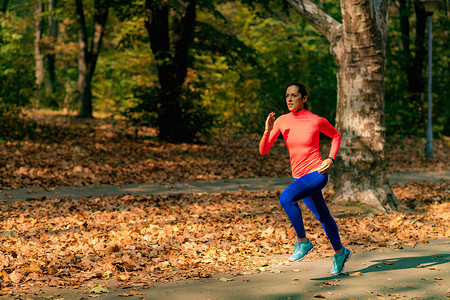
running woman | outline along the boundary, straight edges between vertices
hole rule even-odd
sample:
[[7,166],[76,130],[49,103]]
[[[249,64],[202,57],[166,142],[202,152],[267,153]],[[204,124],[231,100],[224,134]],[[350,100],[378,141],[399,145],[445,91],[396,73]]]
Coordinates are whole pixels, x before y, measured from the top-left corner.
[[[289,258],[290,261],[300,261],[313,250],[314,246],[306,236],[301,210],[297,202],[301,199],[320,222],[335,252],[331,274],[338,275],[343,272],[345,262],[350,259],[352,252],[342,245],[337,226],[335,221],[331,215],[322,195],[322,190],[328,182],[328,172],[335,160],[340,146],[341,137],[337,130],[325,119],[309,112],[307,102],[307,90],[303,84],[295,82],[287,87],[286,94],[286,103],[290,113],[282,115],[275,120],[275,113],[269,113],[265,125],[265,132],[260,141],[259,150],[262,156],[267,154],[279,135],[283,135],[289,153],[292,172],[295,181],[286,188],[280,196],[280,202],[288,216],[295,230],[298,240],[294,248],[293,253]],[[319,152],[319,137],[320,131],[332,139],[330,155],[323,161]]]

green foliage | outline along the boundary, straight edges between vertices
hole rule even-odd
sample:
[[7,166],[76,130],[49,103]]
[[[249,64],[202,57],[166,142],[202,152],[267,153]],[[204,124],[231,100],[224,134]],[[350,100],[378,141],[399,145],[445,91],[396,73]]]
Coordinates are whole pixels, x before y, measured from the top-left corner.
[[34,125],[24,119],[21,107],[29,103],[30,98],[34,91],[34,82],[33,69],[29,66],[33,66],[33,58],[30,54],[30,47],[23,41],[30,38],[30,33],[27,29],[26,23],[14,14],[4,14],[0,12],[0,140],[22,139],[34,130]]
[[[182,112],[181,119],[175,121],[183,125],[179,129],[179,142],[188,141],[199,141],[201,136],[209,135],[209,130],[213,124],[213,116],[210,112],[199,100],[201,98],[200,94],[202,89],[195,83],[188,83],[182,92],[179,100],[179,104]],[[158,114],[165,104],[161,97],[161,92],[159,86],[150,86],[146,83],[141,86],[138,86],[133,89],[133,105],[124,111],[123,114],[131,125],[158,127]]]
[[28,30],[22,19],[12,14],[4,15],[0,14],[0,83],[0,102],[10,104],[21,106],[28,104],[31,97],[34,91],[34,80],[33,65],[34,61],[30,46],[25,43],[26,40],[31,38]]
[[198,21],[195,27],[195,35],[193,48],[200,54],[219,56],[224,57],[228,66],[235,66],[240,63],[244,63],[257,64],[255,49],[247,45],[235,36],[235,35],[227,33],[217,29],[211,24]]
[[[326,118],[332,123],[335,118],[337,93],[335,62],[330,54],[328,41],[309,25],[282,0],[271,1],[263,0],[219,1],[198,0],[195,33],[189,53],[191,61],[180,102],[183,112],[184,135],[214,132],[261,133],[267,114],[272,111],[281,114],[287,112],[284,97],[285,87],[293,81],[300,81],[309,88],[308,99],[311,111]],[[126,115],[131,124],[157,125],[158,112],[164,103],[158,98],[159,88],[157,64],[151,51],[147,32],[144,26],[144,0],[114,0],[105,33],[103,47],[93,80],[94,111]],[[18,112],[18,106],[37,105],[34,69],[33,29],[35,25],[33,18],[34,1],[11,0],[6,14],[0,14],[0,102],[3,106],[1,114],[2,132],[19,130],[22,118]],[[385,118],[388,135],[425,135],[426,118],[418,122],[413,121],[418,113],[410,102],[405,72],[402,68],[404,57],[401,47],[401,36],[398,8],[394,5],[390,7],[385,100]],[[77,28],[73,0],[60,0],[53,15],[58,21],[60,30],[55,44],[57,88],[54,94],[40,100],[39,105],[47,107],[76,109],[77,65],[78,47]],[[450,135],[449,66],[450,49],[448,9],[441,4],[433,16],[433,128],[436,136]],[[339,2],[322,0],[318,5],[335,19],[341,21]],[[415,17],[410,0],[411,39],[415,36],[414,27]],[[86,1],[87,18],[93,14],[93,1]],[[426,116],[427,96],[425,90],[423,107],[419,108]],[[170,5],[176,9],[178,1],[170,0]],[[19,129],[11,129],[15,121]],[[41,17],[47,17],[48,13],[43,13]],[[425,68],[423,76],[428,76]]]
[[230,35],[234,35],[246,45],[255,49],[257,54],[257,62],[253,64],[239,62],[236,67],[231,68],[227,58],[221,52],[212,57],[198,54],[195,69],[205,83],[205,91],[203,95],[203,100],[220,112],[218,123],[222,132],[224,127],[236,132],[260,132],[268,113],[274,111],[279,114],[287,112],[284,97],[285,88],[293,81],[301,81],[309,87],[310,92],[309,97],[312,111],[334,121],[336,98],[336,87],[335,66],[332,56],[328,53],[329,43],[302,19],[295,14],[288,17],[280,10],[269,15],[256,8],[252,9],[237,3],[226,3],[218,7],[221,14],[227,18],[228,22],[213,19],[209,14],[199,15],[199,19],[205,22],[211,22],[218,23],[222,31]]
[[[422,95],[423,105],[417,109],[410,100],[405,69],[403,67],[405,59],[401,45],[401,37],[399,13],[397,6],[393,6],[390,11],[387,53],[387,60],[385,100],[385,110],[387,134],[405,136],[425,136],[427,125],[427,112],[428,106],[427,87]],[[450,94],[449,83],[450,76],[449,72],[450,44],[448,33],[450,29],[450,21],[447,17],[448,13],[443,5],[439,5],[433,16],[433,84],[432,88],[433,110],[433,131],[436,136],[450,135]],[[412,3],[408,2],[411,28],[410,32],[412,52],[414,56],[416,50],[414,46],[416,18]],[[422,75],[426,84],[428,76],[428,58],[426,58]],[[426,35],[426,49],[428,49],[428,29]],[[418,115],[422,116],[419,122],[415,121]]]
[[134,87],[132,90],[133,98],[131,99],[131,103],[130,107],[121,114],[126,117],[127,121],[132,125],[142,126],[157,127],[157,122],[158,98],[159,88],[146,84],[142,84],[144,85]]
[[93,81],[94,110],[114,114],[120,114],[132,106],[133,106],[134,92],[139,86],[150,86],[154,86],[157,81],[157,72],[156,67],[153,63],[153,57],[150,52],[147,45],[133,49],[125,49],[120,52],[112,48],[105,48],[99,59]]

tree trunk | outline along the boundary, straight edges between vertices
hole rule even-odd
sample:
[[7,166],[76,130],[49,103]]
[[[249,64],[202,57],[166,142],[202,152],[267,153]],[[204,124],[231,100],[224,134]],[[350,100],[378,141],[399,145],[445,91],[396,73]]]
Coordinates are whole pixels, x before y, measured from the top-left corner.
[[[338,94],[336,126],[342,137],[339,160],[336,165],[337,172],[333,172],[336,194],[334,200],[347,202],[352,201],[357,202],[362,201],[373,206],[386,205],[392,195],[386,176],[386,169],[384,151],[385,138],[384,105],[385,46],[386,42],[386,30],[380,30],[373,21],[376,17],[370,6],[370,0],[364,4],[355,5],[348,1],[342,1],[343,21],[344,26],[343,37],[340,42],[343,51],[337,54],[339,58],[337,74]],[[387,5],[379,9],[387,10]]]
[[84,118],[92,118],[92,97],[90,87],[91,89],[91,79],[89,76],[89,55],[88,42],[86,24],[83,5],[82,0],[76,0],[77,19],[79,26],[78,34],[79,46],[78,69],[78,89],[80,105],[80,111],[77,117]]
[[48,4],[49,6],[48,10],[49,12],[48,22],[49,26],[49,39],[48,44],[49,48],[45,56],[45,70],[46,68],[45,84],[46,96],[52,96],[55,90],[56,81],[55,64],[56,60],[54,47],[55,45],[58,33],[57,21],[52,14],[55,11],[57,3],[57,0],[49,0]]
[[308,0],[288,0],[295,10],[301,15],[328,39],[331,44],[330,50],[336,61],[338,90],[336,126],[342,137],[341,145],[338,158],[331,172],[331,185],[335,191],[334,202],[360,202],[371,206],[379,210],[385,210],[387,203],[395,210],[399,204],[390,187],[386,175],[384,148],[385,140],[384,101],[385,48],[387,35],[387,15],[388,5],[387,0],[374,1],[341,0],[342,24],[333,19]]
[[402,67],[407,77],[408,89],[411,103],[415,112],[412,116],[411,122],[417,126],[422,127],[420,124],[424,123],[425,117],[425,112],[423,108],[423,101],[425,89],[425,79],[423,75],[424,64],[427,53],[425,46],[426,40],[425,33],[427,16],[423,6],[424,5],[417,1],[414,4],[416,18],[415,35],[415,55],[413,56],[411,52],[411,43],[409,18],[410,14],[407,3],[407,0],[400,0],[399,3],[400,23],[401,37],[404,57],[402,61]]
[[89,51],[88,42],[88,38],[84,10],[82,0],[76,0],[77,19],[79,24],[78,39],[79,37],[79,51],[78,68],[79,72],[78,83],[78,87],[80,106],[80,111],[78,117],[83,118],[93,118],[92,95],[92,90],[91,85],[98,57],[100,52],[102,40],[108,15],[110,5],[110,1],[106,0],[95,0],[94,25],[94,32],[92,38],[91,48]]
[[35,36],[34,40],[35,60],[35,73],[37,89],[37,105],[39,105],[39,101],[42,96],[43,86],[45,73],[44,62],[44,56],[41,49],[41,41],[43,32],[44,24],[43,20],[41,16],[44,8],[42,1],[37,1],[35,13]]
[[158,112],[158,116],[159,138],[173,142],[183,141],[187,137],[183,134],[185,125],[182,121],[182,111],[180,98],[187,73],[189,44],[191,40],[196,18],[196,0],[190,0],[182,1],[182,10],[173,15],[172,22],[173,35],[171,39],[169,32],[169,18],[170,8],[167,3],[163,3],[159,1],[146,0],[145,6],[147,19],[146,17],[145,25],[149,34],[150,44],[157,63],[158,74],[161,91],[159,97],[159,102],[161,106]]
[[0,12],[4,13],[5,14],[6,12],[9,1],[10,0],[1,0],[0,3]]

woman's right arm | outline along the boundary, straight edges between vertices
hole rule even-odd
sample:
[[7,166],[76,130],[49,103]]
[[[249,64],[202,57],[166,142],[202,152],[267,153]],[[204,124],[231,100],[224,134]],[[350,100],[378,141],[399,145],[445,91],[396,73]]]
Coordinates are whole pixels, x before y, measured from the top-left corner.
[[276,140],[280,132],[279,128],[275,122],[275,113],[271,112],[268,116],[266,120],[264,133],[260,141],[259,148],[260,154],[263,155],[267,154],[270,149]]

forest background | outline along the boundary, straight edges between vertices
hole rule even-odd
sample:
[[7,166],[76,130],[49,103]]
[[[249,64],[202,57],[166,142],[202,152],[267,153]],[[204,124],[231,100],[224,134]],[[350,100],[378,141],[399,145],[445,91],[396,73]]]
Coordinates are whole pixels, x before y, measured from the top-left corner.
[[[199,136],[225,134],[261,133],[266,115],[271,111],[283,113],[285,109],[283,94],[287,84],[293,81],[302,81],[310,90],[309,101],[312,111],[334,122],[336,110],[336,66],[329,52],[329,44],[323,37],[282,2],[214,1],[197,1],[195,23],[188,54],[187,74],[180,97],[186,141],[199,140]],[[0,135],[3,140],[22,138],[34,129],[22,121],[20,108],[43,108],[62,111],[68,115],[81,115],[78,84],[80,47],[78,32],[81,24],[76,12],[81,1],[52,0],[33,1],[1,0],[0,59]],[[158,96],[161,92],[158,80],[157,61],[152,53],[145,24],[144,0],[103,2],[98,1],[84,1],[85,30],[88,34],[94,31],[95,6],[99,7],[107,3],[109,11],[92,80],[92,113],[127,119],[131,125],[157,126],[157,112],[165,105]],[[427,115],[426,83],[427,77],[427,45],[426,14],[420,2],[408,0],[394,0],[390,4],[385,99],[386,136],[412,136],[425,137]],[[442,1],[433,16],[433,132],[437,138],[450,135],[449,112],[449,66],[450,48],[448,35],[450,26],[448,1]],[[337,20],[341,19],[339,3],[334,1],[320,1],[316,3]],[[175,20],[169,30],[171,34],[177,34]]]

